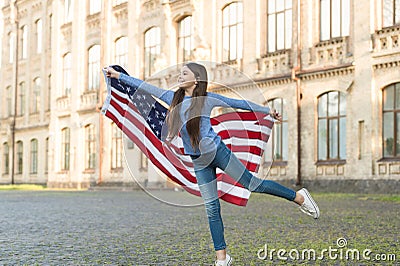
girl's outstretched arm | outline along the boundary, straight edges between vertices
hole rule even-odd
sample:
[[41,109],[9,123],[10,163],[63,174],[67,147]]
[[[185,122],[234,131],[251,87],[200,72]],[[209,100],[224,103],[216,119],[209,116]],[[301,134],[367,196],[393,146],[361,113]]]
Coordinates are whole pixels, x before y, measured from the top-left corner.
[[225,107],[235,108],[252,111],[266,113],[264,114],[269,114],[271,110],[268,106],[263,106],[246,100],[229,98],[215,93],[208,93],[208,96],[212,97],[214,100],[212,101],[214,106],[218,106]]
[[171,104],[174,92],[169,90],[162,89],[152,85],[144,81],[117,71],[110,67],[106,68],[106,73],[107,77],[115,78],[119,80],[121,82],[125,84],[138,89],[143,90],[149,93],[155,97],[160,99],[170,105]]
[[226,97],[219,94],[212,93],[208,93],[208,96],[212,97],[214,100],[212,101],[213,107],[216,106],[226,107],[231,108],[235,108],[252,111],[257,112],[261,112],[266,114],[270,114],[274,119],[281,120],[281,115],[274,110],[276,109],[271,109],[267,106],[263,106],[246,100],[236,99]]

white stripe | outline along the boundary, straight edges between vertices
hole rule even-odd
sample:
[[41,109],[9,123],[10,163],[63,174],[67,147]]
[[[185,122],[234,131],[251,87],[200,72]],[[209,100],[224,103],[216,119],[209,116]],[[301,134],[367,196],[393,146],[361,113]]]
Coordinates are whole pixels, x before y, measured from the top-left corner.
[[223,121],[218,124],[213,126],[213,127],[217,133],[218,132],[225,130],[245,130],[257,132],[262,132],[268,135],[272,134],[271,133],[271,129],[269,127],[260,125],[256,125],[254,121],[239,120],[239,117],[238,120],[235,120]]

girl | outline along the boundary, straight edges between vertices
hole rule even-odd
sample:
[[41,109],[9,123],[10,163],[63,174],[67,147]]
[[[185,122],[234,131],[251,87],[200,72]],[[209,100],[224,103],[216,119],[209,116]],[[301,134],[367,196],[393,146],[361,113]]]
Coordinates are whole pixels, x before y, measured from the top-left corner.
[[191,62],[184,65],[181,70],[178,79],[179,88],[175,92],[161,89],[137,79],[118,72],[110,67],[106,68],[106,77],[115,78],[126,84],[146,91],[170,105],[169,114],[167,118],[168,130],[167,140],[176,137],[180,132],[183,142],[184,150],[192,159],[197,181],[205,206],[212,238],[217,259],[215,265],[222,266],[231,265],[232,259],[226,252],[226,244],[224,238],[224,228],[221,216],[219,199],[217,190],[216,169],[218,167],[250,191],[278,196],[297,203],[303,212],[317,219],[319,215],[318,207],[306,189],[302,189],[296,192],[273,181],[260,179],[252,175],[232,152],[225,145],[211,127],[210,115],[213,108],[219,106],[262,112],[270,115],[275,119],[280,120],[281,116],[275,111],[248,101],[228,98],[214,93],[207,92],[208,81],[206,68],[202,65]]

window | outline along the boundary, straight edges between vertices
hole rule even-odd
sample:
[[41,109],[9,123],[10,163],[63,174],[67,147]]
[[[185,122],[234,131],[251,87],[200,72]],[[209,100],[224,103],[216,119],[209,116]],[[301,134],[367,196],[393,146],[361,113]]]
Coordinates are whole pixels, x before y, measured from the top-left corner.
[[11,32],[8,34],[9,42],[9,63],[13,63],[14,62],[14,58],[15,44],[14,37],[12,33]]
[[8,86],[6,89],[6,103],[7,108],[6,113],[7,111],[7,116],[5,117],[10,117],[12,114],[12,93],[11,86]]
[[38,140],[36,139],[32,139],[31,142],[31,147],[30,164],[30,173],[33,174],[37,174],[38,170]]
[[26,94],[25,87],[25,82],[21,82],[19,85],[19,89],[18,104],[18,113],[16,113],[20,116],[23,116],[25,112],[25,92]]
[[63,128],[61,134],[62,139],[61,140],[61,153],[62,151],[61,158],[61,170],[69,170],[70,168],[70,129],[68,128]]
[[23,172],[23,143],[22,141],[18,141],[16,144],[16,163],[17,165],[16,170],[16,174],[22,174]]
[[133,141],[127,138],[127,148],[130,149],[134,149],[135,145]]
[[187,16],[179,22],[178,43],[178,62],[185,62],[189,60],[190,60],[191,56],[192,46],[192,18],[191,16]]
[[68,23],[72,21],[73,11],[72,4],[72,0],[65,0],[64,3],[64,23]]
[[88,54],[89,55],[88,60],[88,90],[90,91],[98,89],[100,84],[100,69],[100,45],[94,45],[89,49]]
[[292,0],[269,0],[268,3],[268,52],[274,52],[278,50],[290,49],[292,40]]
[[[272,158],[275,161],[288,161],[288,122],[287,113],[285,110],[285,106],[286,102],[281,98],[277,98],[268,102],[269,107],[276,109],[277,112],[282,115],[282,123],[275,123],[274,126],[271,137],[272,139],[272,148],[273,146],[272,153],[273,151]],[[270,156],[266,155],[265,159],[271,160]]]
[[9,146],[7,142],[3,144],[3,163],[4,161],[3,168],[3,174],[9,174]]
[[128,38],[124,36],[119,38],[115,41],[115,63],[121,66],[126,69],[127,65],[128,55]]
[[53,17],[51,13],[49,16],[49,21],[48,25],[49,29],[47,34],[48,38],[48,50],[51,51],[52,37],[53,20]]
[[321,41],[328,40],[333,38],[347,36],[349,35],[350,21],[350,0],[320,0],[320,37]]
[[27,58],[28,50],[28,29],[26,25],[25,25],[21,27],[21,59],[25,59]]
[[318,160],[342,160],[346,159],[346,99],[343,93],[337,91],[333,91],[321,95],[318,99]]
[[71,92],[72,76],[72,57],[71,53],[68,53],[64,55],[63,62],[63,91],[62,96],[69,96]]
[[90,124],[85,127],[85,134],[86,138],[85,143],[85,152],[86,156],[85,161],[85,169],[93,169],[95,168],[96,158],[96,146],[95,133],[95,129],[94,125]]
[[47,87],[48,85],[47,94],[46,110],[46,111],[50,111],[51,105],[51,75],[52,74],[48,75],[48,82]]
[[35,24],[36,26],[36,51],[39,55],[42,51],[42,41],[43,35],[42,20],[40,19],[38,19]]
[[90,0],[89,5],[89,14],[91,15],[97,13],[99,13],[101,11],[102,7],[102,1],[100,0]]
[[160,41],[160,28],[158,27],[155,27],[151,28],[145,32],[145,56],[144,76],[147,77],[151,76],[154,71],[154,64],[156,59],[158,55],[160,55],[161,48]]
[[389,27],[400,23],[400,0],[383,0],[383,27]]
[[390,85],[383,89],[383,145],[382,143],[383,151],[383,157],[389,158],[394,157],[400,157],[400,83],[396,83]]
[[45,173],[48,173],[48,163],[49,159],[48,161],[49,157],[49,137],[47,137],[45,141],[45,170],[44,168]]
[[223,25],[222,29],[223,33],[223,61],[228,62],[234,60],[241,59],[243,51],[243,10],[241,2],[236,2],[231,4],[230,4],[223,9]]
[[41,79],[38,77],[34,79],[33,93],[32,98],[32,104],[31,113],[38,113],[40,109],[40,101],[41,83]]
[[143,152],[139,153],[141,154],[141,169],[146,170],[148,169],[148,159],[144,153]]
[[111,169],[123,168],[122,167],[122,156],[123,156],[122,152],[123,152],[122,148],[123,143],[122,142],[122,132],[117,126],[115,123],[112,123],[112,144],[111,153],[112,151],[111,159],[112,157],[111,164]]

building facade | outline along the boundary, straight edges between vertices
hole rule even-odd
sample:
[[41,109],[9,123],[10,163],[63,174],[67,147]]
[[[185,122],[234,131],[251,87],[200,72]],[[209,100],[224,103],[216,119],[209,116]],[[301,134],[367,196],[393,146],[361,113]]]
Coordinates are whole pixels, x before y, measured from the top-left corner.
[[4,0],[2,7],[2,39],[0,96],[3,103],[0,110],[0,183],[45,183],[50,187],[69,187],[80,188],[105,183],[133,184],[135,180],[146,186],[165,186],[169,183],[150,165],[136,146],[124,137],[114,124],[100,115],[99,110],[106,94],[101,68],[110,64],[121,64],[130,74],[143,79],[149,79],[160,73],[167,77],[167,84],[176,77],[177,69],[172,67],[189,60],[213,62],[208,65],[210,79],[216,84],[226,84],[230,86],[212,86],[211,90],[233,97],[243,97],[261,104],[269,104],[283,114],[283,122],[276,125],[267,150],[260,175],[289,184],[299,184],[331,191],[398,192],[400,175],[400,92],[400,0],[364,0],[265,0],[243,1],[221,0],[84,0]]

